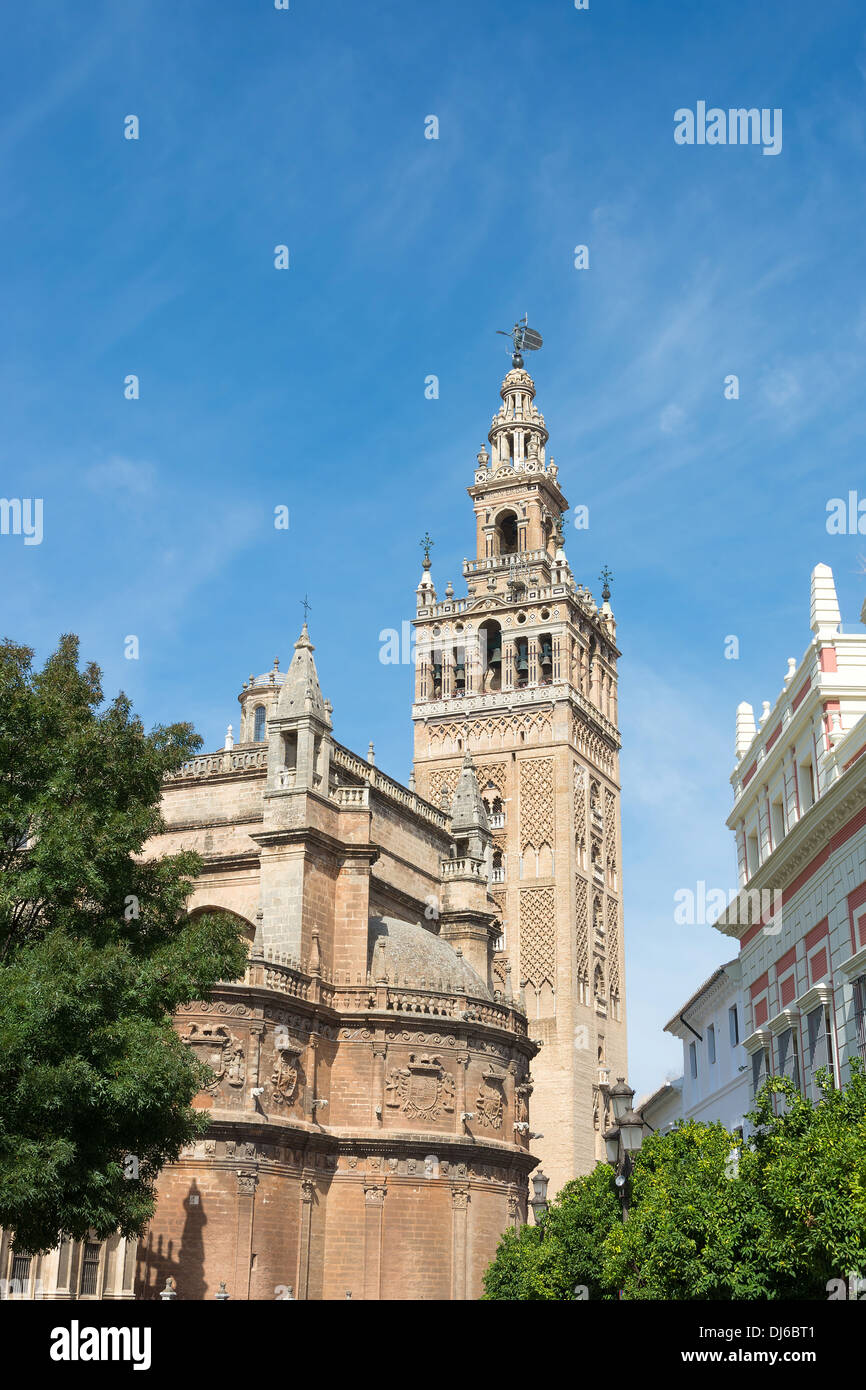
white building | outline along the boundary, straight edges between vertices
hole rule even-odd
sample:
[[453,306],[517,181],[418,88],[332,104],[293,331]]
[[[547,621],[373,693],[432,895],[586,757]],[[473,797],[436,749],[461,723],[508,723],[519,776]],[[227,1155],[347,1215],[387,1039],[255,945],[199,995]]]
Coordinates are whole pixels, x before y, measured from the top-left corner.
[[804,1091],[816,1095],[815,1074],[820,1066],[830,1066],[836,1084],[845,1084],[851,1057],[866,1055],[866,631],[843,632],[832,572],[825,564],[815,567],[811,585],[811,640],[799,664],[790,657],[783,687],[773,704],[765,702],[757,725],[750,704],[737,707],[736,764],[732,777],[735,804],[727,823],[736,837],[740,893],[714,925],[739,943],[744,1015],[742,1042],[749,1059],[752,1096],[768,1073],[787,1075]]
[[[708,1123],[720,1122],[731,1131],[743,1128],[743,1117],[751,1104],[747,1056],[743,1047],[743,1001],[740,986],[740,962],[735,958],[718,968],[665,1026],[665,1031],[681,1040],[683,1047],[683,1068],[681,1108],[682,1117]],[[649,1114],[648,1123],[655,1124]]]
[[636,1111],[641,1115],[648,1126],[656,1132],[663,1133],[670,1131],[683,1116],[683,1076],[667,1080],[654,1092],[635,1106]]

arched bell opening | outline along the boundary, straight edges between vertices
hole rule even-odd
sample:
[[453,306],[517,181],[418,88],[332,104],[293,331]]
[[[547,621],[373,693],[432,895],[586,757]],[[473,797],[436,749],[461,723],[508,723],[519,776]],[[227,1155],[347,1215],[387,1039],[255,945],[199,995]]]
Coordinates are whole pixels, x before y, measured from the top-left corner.
[[543,685],[551,683],[553,676],[553,641],[551,633],[542,633],[538,639],[539,683]]
[[500,690],[502,686],[502,638],[500,624],[490,618],[479,627],[479,653],[485,691]]
[[495,532],[497,540],[497,550],[500,555],[518,554],[518,519],[516,513],[508,509],[497,518]]
[[528,638],[523,637],[516,639],[515,648],[515,687],[519,689],[527,686],[529,674],[528,643]]

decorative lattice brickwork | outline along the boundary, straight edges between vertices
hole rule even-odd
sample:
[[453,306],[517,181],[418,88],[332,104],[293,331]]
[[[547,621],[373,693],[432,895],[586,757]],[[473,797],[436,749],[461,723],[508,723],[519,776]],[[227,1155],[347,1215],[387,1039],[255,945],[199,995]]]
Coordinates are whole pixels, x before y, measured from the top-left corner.
[[609,985],[611,997],[620,993],[619,938],[618,901],[614,898],[608,895],[607,902],[606,930],[607,934],[607,953],[609,973]]
[[589,943],[588,920],[588,886],[586,880],[576,875],[575,916],[576,938],[576,969],[578,982],[588,986],[589,974]]
[[604,845],[607,864],[615,867],[616,861],[616,835],[615,798],[613,793],[605,788],[604,795]]
[[457,745],[458,739],[475,754],[482,749],[510,749],[518,745],[522,733],[526,742],[536,742],[549,737],[551,729],[551,716],[548,710],[533,713],[491,716],[487,718],[463,720],[431,726],[429,731],[430,749],[440,753],[456,753],[460,751]]
[[587,792],[588,780],[585,768],[580,763],[575,763],[574,770],[574,823],[576,843],[580,845],[586,845],[587,829]]
[[554,988],[556,964],[555,935],[554,894],[553,888],[523,889],[520,894],[520,940],[521,984],[529,983],[538,990],[545,981]]
[[582,718],[572,715],[572,742],[579,752],[600,769],[612,776],[614,769],[614,753],[612,748],[596,734],[588,729]]
[[553,779],[553,758],[540,758],[521,761],[519,765],[520,843],[521,853],[529,843],[536,849],[545,842],[552,847],[554,842],[553,821],[554,802]]
[[447,798],[449,811],[459,774],[459,768],[436,770],[430,774],[430,790],[428,798],[433,805],[442,805]]

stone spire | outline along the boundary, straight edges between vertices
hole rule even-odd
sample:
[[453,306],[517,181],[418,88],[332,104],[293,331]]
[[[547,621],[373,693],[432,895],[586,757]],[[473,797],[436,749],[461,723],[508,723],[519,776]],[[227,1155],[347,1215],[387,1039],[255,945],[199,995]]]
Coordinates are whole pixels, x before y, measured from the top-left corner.
[[471,754],[467,749],[452,801],[451,810],[451,834],[454,841],[466,842],[466,853],[472,858],[485,859],[490,839],[490,832],[486,808],[480,790]]
[[424,558],[421,578],[416,591],[416,605],[419,610],[436,602],[436,592],[431,573],[431,567],[430,550],[434,543],[429,536],[429,533],[425,533],[425,538],[419,543],[424,550]]
[[295,644],[293,657],[279,696],[276,713],[278,718],[291,718],[305,715],[327,726],[329,722],[320,686],[313,654],[314,650],[305,620],[299,639]]

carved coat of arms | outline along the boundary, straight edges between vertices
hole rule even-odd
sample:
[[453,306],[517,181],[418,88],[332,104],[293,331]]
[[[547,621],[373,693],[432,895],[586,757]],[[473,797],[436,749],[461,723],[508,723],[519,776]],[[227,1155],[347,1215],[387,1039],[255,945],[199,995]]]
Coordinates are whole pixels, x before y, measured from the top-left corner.
[[182,1039],[183,1043],[190,1047],[197,1060],[207,1065],[215,1074],[212,1082],[203,1089],[212,1092],[217,1089],[226,1074],[228,1050],[232,1042],[231,1034],[225,1027],[208,1022],[200,1024],[192,1023],[188,1032]]
[[477,1116],[481,1124],[494,1129],[501,1129],[503,1120],[504,1098],[503,1090],[504,1074],[491,1067],[484,1071],[475,1106]]
[[273,1088],[273,1101],[277,1104],[293,1105],[296,1097],[299,1075],[299,1061],[302,1049],[291,1043],[284,1043],[276,1048],[274,1067],[270,1080]]
[[410,1054],[408,1066],[401,1069],[392,1069],[389,1075],[386,1088],[390,1096],[386,1103],[390,1108],[400,1108],[409,1119],[435,1120],[454,1109],[455,1082],[453,1076],[445,1071],[438,1057],[434,1056]]

